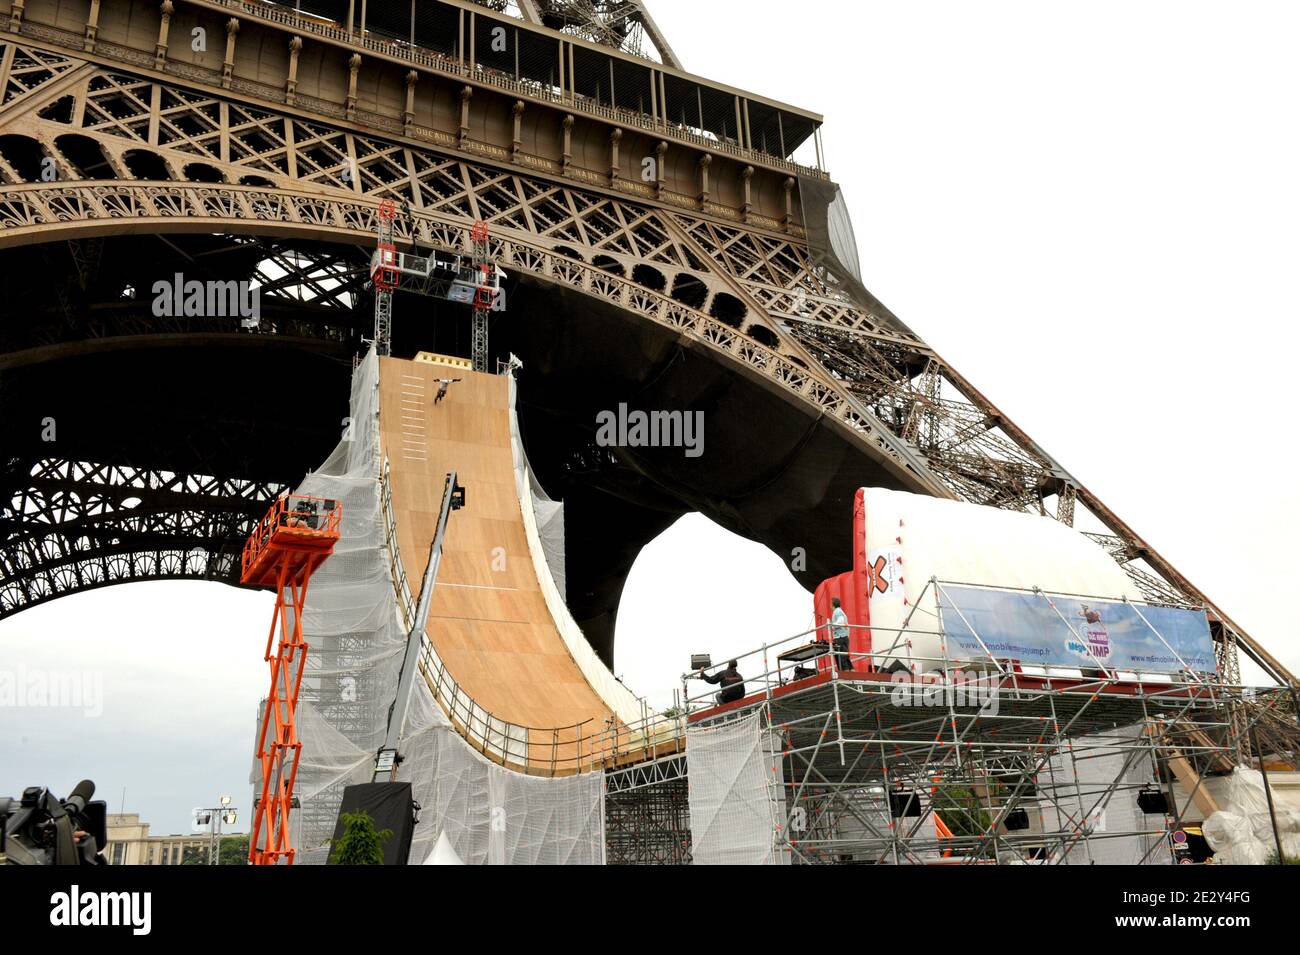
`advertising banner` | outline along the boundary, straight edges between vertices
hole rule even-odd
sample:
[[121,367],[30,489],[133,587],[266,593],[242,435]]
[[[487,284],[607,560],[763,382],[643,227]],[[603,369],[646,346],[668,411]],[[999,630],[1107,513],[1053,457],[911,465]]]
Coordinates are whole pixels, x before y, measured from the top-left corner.
[[1155,673],[1177,672],[1187,667],[1198,672],[1216,672],[1217,666],[1205,611],[1137,603],[939,584],[938,598],[949,656],[954,659],[996,658],[1017,660],[1023,665],[1084,667]]

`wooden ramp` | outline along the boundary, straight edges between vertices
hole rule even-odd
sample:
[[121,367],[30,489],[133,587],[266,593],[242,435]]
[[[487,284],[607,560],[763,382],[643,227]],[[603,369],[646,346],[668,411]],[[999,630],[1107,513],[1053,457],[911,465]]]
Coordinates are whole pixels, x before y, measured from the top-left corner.
[[[426,632],[441,662],[454,680],[458,702],[466,696],[497,720],[527,728],[527,772],[570,772],[610,746],[598,738],[630,722],[634,699],[596,658],[569,617],[569,642],[554,617],[539,573],[549,573],[530,548],[531,502],[527,519],[519,497],[511,435],[511,380],[507,377],[387,357],[380,360],[380,428],[383,451],[388,460],[392,507],[399,552],[412,591],[419,591],[435,529],[447,474],[454,469],[466,493],[466,505],[451,515]],[[470,727],[466,738],[503,762],[518,765],[523,747],[510,760],[488,751]],[[457,379],[439,402],[440,379]]]

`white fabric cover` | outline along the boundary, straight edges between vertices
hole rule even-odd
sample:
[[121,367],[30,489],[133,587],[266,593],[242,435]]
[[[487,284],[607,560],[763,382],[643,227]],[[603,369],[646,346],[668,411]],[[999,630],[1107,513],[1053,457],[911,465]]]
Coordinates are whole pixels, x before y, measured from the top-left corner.
[[414,799],[422,806],[409,857],[413,865],[428,857],[442,840],[464,864],[604,864],[604,777],[598,772],[558,778],[527,776],[492,763],[464,742],[421,681],[416,687],[401,748],[404,759],[397,778],[412,782]]
[[546,561],[556,588],[562,600],[566,597],[564,507],[562,502],[552,500],[546,494],[530,470],[530,487],[532,494],[534,516]]
[[[1215,861],[1224,864],[1263,865],[1278,852],[1262,774],[1257,770],[1238,766],[1227,781],[1224,794],[1219,801],[1223,808],[1209,816],[1202,824],[1202,832],[1207,842],[1215,852]],[[1274,812],[1285,855],[1300,858],[1300,811],[1278,806],[1275,790]]]
[[[1137,804],[1137,787],[1155,782],[1156,777],[1150,750],[1141,748],[1142,726],[1121,727],[1106,734],[1075,739],[1070,747],[1052,756],[1047,767],[1038,773],[1038,787],[1044,794],[1055,793],[1055,800],[1042,800],[1042,825],[1049,832],[1073,832],[1080,819],[1086,819],[1094,834],[1075,842],[1065,857],[1065,865],[1172,865],[1163,815],[1145,815]],[[1116,778],[1121,781],[1111,790]]]
[[434,848],[423,864],[428,865],[465,865],[452,847],[445,832],[439,836]]
[[761,732],[759,712],[717,725],[687,727],[688,799],[694,864],[781,864],[787,861],[786,854],[776,850],[778,823],[785,816],[779,750],[771,744],[770,736]]
[[871,589],[870,612],[874,652],[884,652],[893,645],[909,616],[910,654],[902,642],[881,665],[898,658],[922,671],[940,668],[939,622],[935,588],[926,588],[931,578],[947,582],[1016,589],[1040,589],[1048,592],[1096,597],[1141,599],[1141,594],[1125,572],[1101,547],[1073,528],[1043,516],[880,488],[864,488],[865,540],[854,545],[864,549],[869,567],[882,558],[884,592]]
[[342,501],[340,538],[332,554],[314,574],[309,585],[303,622],[309,649],[298,711],[298,730],[303,747],[296,790],[303,808],[294,814],[294,841],[300,863],[325,863],[343,791],[347,784],[370,781],[374,755],[386,735],[388,709],[394,700],[406,636],[399,622],[384,533],[380,499],[378,360],[372,352],[365,357],[353,376],[350,413],[339,444],[320,468],[306,476],[296,492]]

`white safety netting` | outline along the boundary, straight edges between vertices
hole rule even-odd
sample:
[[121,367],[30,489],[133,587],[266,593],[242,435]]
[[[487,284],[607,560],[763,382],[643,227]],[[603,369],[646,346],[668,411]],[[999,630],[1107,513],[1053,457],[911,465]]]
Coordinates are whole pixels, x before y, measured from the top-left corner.
[[[1137,794],[1140,787],[1154,784],[1157,778],[1150,748],[1143,745],[1143,727],[1130,725],[1105,734],[1074,739],[1070,749],[1057,752],[1038,775],[1038,788],[1043,796],[1042,805],[1042,827],[1049,832],[1067,832],[1073,835],[1064,863],[1074,865],[1166,865],[1172,862],[1163,814],[1147,814],[1138,806]],[[1087,834],[1078,834],[1081,822]]]
[[529,776],[496,765],[465,744],[422,683],[416,687],[401,748],[405,760],[399,770],[399,780],[412,782],[414,799],[422,806],[410,853],[410,863],[453,864],[604,864],[604,774],[592,773],[556,778]]
[[695,864],[783,864],[789,860],[776,847],[777,822],[784,817],[780,755],[771,735],[762,730],[759,713],[755,713],[717,726],[687,726],[688,795],[693,860]]
[[[1271,815],[1263,775],[1257,770],[1238,766],[1228,778],[1218,800],[1222,807],[1202,822],[1202,834],[1215,853],[1215,861],[1222,864],[1263,865],[1277,855],[1277,841],[1281,840],[1283,852],[1289,858],[1300,858],[1300,811],[1275,804]],[[1278,828],[1275,835],[1274,820]]]
[[529,467],[529,476],[535,520],[546,561],[556,588],[561,598],[566,597],[564,514],[562,502],[552,500],[544,491]]
[[[343,423],[343,438],[324,464],[305,478],[296,493],[342,501],[342,526],[333,552],[311,578],[303,619],[309,649],[297,714],[298,735],[303,744],[296,789],[301,808],[293,813],[291,831],[300,864],[325,864],[345,786],[371,780],[375,755],[387,733],[389,711],[395,700],[407,636],[399,612],[382,503],[378,360],[371,351],[354,373],[349,419]],[[455,855],[465,862],[600,862],[603,858],[603,780],[600,774],[557,780],[524,777],[491,764],[472,750],[450,725],[422,682],[418,680],[405,735],[399,748],[405,758],[400,776],[415,783],[416,798],[424,807],[411,856],[412,862],[423,862],[443,831]],[[259,769],[255,762],[252,782],[260,790]]]
[[[374,755],[386,733],[388,709],[395,696],[405,637],[398,616],[385,542],[380,500],[378,359],[372,352],[363,360],[353,376],[349,418],[341,422],[341,440],[320,468],[306,476],[295,493],[339,501],[342,507],[340,537],[330,557],[315,571],[308,587],[303,623],[308,650],[297,712],[298,735],[303,745],[295,791],[301,807],[292,815],[292,835],[299,863],[325,863],[344,787],[353,783],[370,781]],[[260,786],[256,766],[253,786]]]
[[[563,502],[552,499],[545,491],[523,452],[522,444],[517,425],[517,414],[512,414],[512,448],[514,452],[516,469],[525,472],[534,521],[543,556],[552,581],[561,599],[566,598],[565,530]],[[511,383],[511,408],[515,408],[516,392],[512,378]]]

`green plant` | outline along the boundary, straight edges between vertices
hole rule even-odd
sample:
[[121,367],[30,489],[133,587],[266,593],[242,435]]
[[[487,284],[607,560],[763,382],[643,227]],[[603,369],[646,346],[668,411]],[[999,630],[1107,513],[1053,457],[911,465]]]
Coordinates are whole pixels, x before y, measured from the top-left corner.
[[[218,865],[247,865],[249,835],[221,836],[218,847]],[[205,846],[188,846],[183,849],[181,865],[210,865],[210,848]]]
[[208,850],[206,847],[190,846],[185,846],[182,851],[181,865],[204,865],[208,864]]
[[1266,865],[1300,865],[1300,856],[1285,856],[1284,861],[1279,861],[1279,857],[1277,852],[1273,850],[1268,857]]
[[377,831],[369,814],[363,811],[342,814],[344,830],[341,839],[329,841],[332,849],[328,862],[332,865],[383,865],[383,843],[394,834],[391,830]]
[[219,865],[248,865],[249,836],[245,834],[238,836],[222,837],[220,841],[218,860]]
[[991,821],[988,812],[981,805],[980,797],[971,789],[963,786],[950,785],[938,787],[932,795],[932,804],[954,837],[977,837],[982,835],[989,827]]

